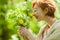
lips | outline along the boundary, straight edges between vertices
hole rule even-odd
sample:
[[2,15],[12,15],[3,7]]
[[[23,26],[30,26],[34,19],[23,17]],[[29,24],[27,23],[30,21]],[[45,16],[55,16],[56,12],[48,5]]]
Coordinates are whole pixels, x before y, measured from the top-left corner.
[[36,19],[38,19],[38,15],[37,14],[33,14],[33,17],[34,15]]

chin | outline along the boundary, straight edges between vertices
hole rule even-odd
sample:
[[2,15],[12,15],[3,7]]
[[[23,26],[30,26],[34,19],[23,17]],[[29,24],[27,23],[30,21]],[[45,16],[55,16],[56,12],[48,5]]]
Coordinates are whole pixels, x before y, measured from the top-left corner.
[[36,19],[38,23],[39,22],[43,20]]
[[41,21],[40,17],[36,16],[33,17],[35,17],[37,22]]

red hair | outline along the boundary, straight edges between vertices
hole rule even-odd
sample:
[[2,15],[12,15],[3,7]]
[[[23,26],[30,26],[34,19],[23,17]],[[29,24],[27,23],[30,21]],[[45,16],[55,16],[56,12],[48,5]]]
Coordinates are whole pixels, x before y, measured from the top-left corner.
[[53,18],[54,14],[54,13],[56,9],[56,7],[53,1],[54,0],[33,0],[32,5],[32,9],[34,9],[34,6],[37,5],[42,8],[43,11],[46,7],[48,9],[48,13],[45,15],[52,16]]

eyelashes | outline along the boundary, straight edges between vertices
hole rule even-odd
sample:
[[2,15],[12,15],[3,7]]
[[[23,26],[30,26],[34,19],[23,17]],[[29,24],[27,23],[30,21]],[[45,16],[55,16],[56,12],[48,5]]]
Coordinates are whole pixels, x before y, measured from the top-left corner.
[[37,11],[36,7],[33,12],[37,12]]

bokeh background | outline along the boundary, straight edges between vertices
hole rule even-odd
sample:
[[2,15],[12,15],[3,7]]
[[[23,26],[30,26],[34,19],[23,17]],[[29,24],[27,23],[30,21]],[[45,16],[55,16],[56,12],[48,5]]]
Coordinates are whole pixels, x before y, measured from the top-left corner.
[[[0,40],[23,40],[25,39],[21,36],[20,38],[17,31],[20,26],[24,26],[25,28],[29,29],[30,32],[34,34],[32,35],[35,35],[35,37],[38,33],[41,27],[47,23],[44,21],[37,22],[34,16],[32,16],[33,12],[32,11],[32,0],[0,0]],[[57,8],[56,12],[55,13],[55,17],[58,21],[60,18],[60,0],[54,0],[56,4]]]

